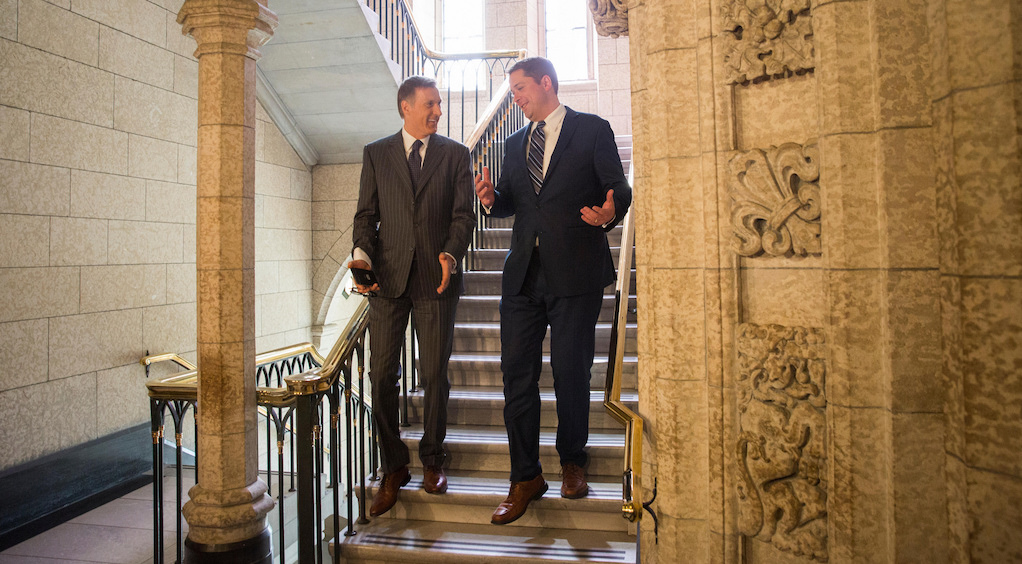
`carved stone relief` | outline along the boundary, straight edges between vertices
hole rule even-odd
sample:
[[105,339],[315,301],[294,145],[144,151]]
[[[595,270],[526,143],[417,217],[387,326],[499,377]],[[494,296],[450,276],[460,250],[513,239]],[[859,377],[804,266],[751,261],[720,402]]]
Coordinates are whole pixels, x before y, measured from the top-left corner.
[[804,72],[814,68],[814,44],[809,0],[727,0],[722,7],[725,75],[726,84],[741,84],[784,74],[788,72]]
[[589,8],[593,15],[595,29],[599,35],[616,38],[628,34],[627,0],[589,0]]
[[819,148],[814,140],[804,146],[794,143],[787,143],[766,150],[756,149],[734,155],[728,162],[728,187],[731,200],[730,210],[734,235],[732,246],[738,255],[752,257],[765,253],[775,256],[784,256],[818,254],[822,252],[820,219]]
[[738,356],[737,392],[739,433],[736,447],[738,524],[741,534],[770,543],[781,550],[820,561],[827,561],[827,463],[826,452],[825,339],[822,329],[773,325],[742,324],[738,328],[737,346]]

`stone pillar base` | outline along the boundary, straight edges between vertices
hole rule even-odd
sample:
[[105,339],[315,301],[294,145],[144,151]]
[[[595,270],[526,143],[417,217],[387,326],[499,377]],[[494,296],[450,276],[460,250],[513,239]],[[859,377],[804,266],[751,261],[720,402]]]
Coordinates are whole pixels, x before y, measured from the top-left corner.
[[187,564],[272,564],[273,559],[270,527],[266,527],[260,534],[253,538],[238,542],[226,544],[203,544],[186,537],[183,560]]

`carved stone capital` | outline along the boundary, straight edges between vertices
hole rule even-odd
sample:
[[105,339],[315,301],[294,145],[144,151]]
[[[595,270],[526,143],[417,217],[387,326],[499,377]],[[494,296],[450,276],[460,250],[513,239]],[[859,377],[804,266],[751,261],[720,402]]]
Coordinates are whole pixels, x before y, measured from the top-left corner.
[[182,32],[193,37],[197,41],[196,58],[209,53],[220,53],[242,55],[258,60],[261,55],[258,48],[270,40],[278,22],[276,14],[268,9],[264,0],[186,0],[178,14],[177,22],[182,25]]
[[775,256],[784,256],[818,254],[822,252],[820,219],[819,150],[814,140],[804,146],[794,143],[735,154],[728,163],[728,187],[731,200],[731,216],[734,235],[732,246],[738,255],[752,257],[764,253]]
[[820,328],[743,324],[738,327],[736,343],[738,354],[736,383],[739,433],[735,448],[735,474],[739,531],[746,536],[769,543],[782,550],[820,561],[827,561],[827,516],[828,476],[826,443],[825,336]]
[[627,0],[589,0],[589,8],[592,13],[596,31],[600,35],[616,38],[623,35],[628,35]]
[[725,76],[726,84],[740,84],[793,72],[803,72],[814,68],[814,44],[809,0],[726,0],[722,6]]

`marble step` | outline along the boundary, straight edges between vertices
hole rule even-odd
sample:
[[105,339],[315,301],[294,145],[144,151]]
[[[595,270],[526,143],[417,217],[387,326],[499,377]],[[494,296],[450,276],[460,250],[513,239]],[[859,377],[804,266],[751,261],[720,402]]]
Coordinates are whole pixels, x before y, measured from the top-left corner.
[[[472,387],[470,388],[453,388],[450,393],[448,404],[448,425],[492,426],[501,427],[505,424],[503,418],[504,399],[502,387]],[[594,431],[602,430],[615,431],[622,431],[624,426],[607,413],[603,404],[604,390],[592,390],[590,402],[590,429]],[[547,429],[555,429],[557,424],[555,396],[553,390],[541,390],[540,396],[541,404],[541,427]],[[409,422],[413,423],[422,423],[423,409],[423,392],[421,388],[409,394]],[[622,401],[636,410],[638,402],[637,392],[632,391],[622,393]]]
[[[491,227],[483,230],[478,236],[478,248],[487,248],[506,249],[510,248],[511,236],[512,227]],[[619,224],[607,233],[608,244],[612,247],[619,247],[623,231],[622,226]]]
[[[456,321],[472,322],[477,321],[499,321],[499,309],[500,295],[498,294],[478,295],[466,294],[460,298],[456,315]],[[614,294],[605,294],[599,318],[599,322],[610,323],[613,319],[616,300]],[[636,311],[636,298],[634,293],[629,297],[628,304],[629,311],[628,318],[628,323],[636,323],[637,318]]]
[[487,524],[457,524],[429,521],[397,519],[376,519],[368,524],[360,526],[356,535],[344,538],[338,545],[331,545],[331,551],[339,551],[342,562],[368,564],[399,563],[434,564],[517,564],[541,561],[556,561],[581,563],[634,562],[636,557],[636,536],[628,533],[606,531],[576,530],[557,527],[498,526]]
[[[485,270],[499,271],[503,271],[504,262],[508,252],[507,248],[482,248],[471,252],[470,267],[473,271]],[[620,247],[612,247],[611,251],[615,267],[616,268],[618,264],[620,251]],[[631,267],[634,268],[634,253]]]
[[[451,354],[448,370],[448,376],[452,386],[459,387],[477,386],[498,387],[503,386],[503,379],[500,367],[500,352],[482,353],[459,353]],[[638,389],[637,366],[637,356],[625,354],[621,377],[622,389]],[[591,389],[601,389],[605,386],[608,363],[607,355],[595,357],[591,372]],[[549,356],[544,353],[539,386],[543,388],[553,388],[553,379]]]
[[[445,441],[449,454],[446,464],[452,472],[465,471],[506,472],[511,467],[505,426],[483,426],[449,425]],[[586,449],[590,459],[587,470],[590,477],[595,480],[606,477],[608,481],[619,482],[623,467],[624,445],[623,429],[619,431],[595,430],[590,431]],[[560,469],[560,462],[555,446],[555,432],[551,430],[540,430],[540,463],[550,476],[556,476]],[[416,468],[422,465],[416,454],[422,434],[422,426],[414,425],[402,428],[401,436],[412,454],[410,467]]]
[[[443,495],[428,495],[422,488],[422,473],[414,469],[411,481],[400,490],[397,504],[390,511],[375,519],[405,519],[467,524],[489,524],[493,511],[507,497],[510,485],[506,472],[475,472],[463,473],[452,471],[448,473],[449,490]],[[628,532],[630,523],[621,515],[621,482],[589,482],[590,494],[582,499],[569,500],[560,496],[560,482],[558,474],[549,472],[545,475],[549,488],[542,498],[531,502],[526,513],[508,527],[552,527],[607,531]],[[369,507],[381,481],[375,480],[369,483],[366,503]]]
[[[464,273],[465,295],[501,295],[501,283],[503,272],[499,270],[476,270]],[[636,270],[630,269],[630,288],[636,288]],[[610,284],[604,290],[604,295],[614,296],[615,292],[615,284]]]
[[[486,322],[456,322],[453,349],[461,353],[480,352],[495,352],[500,350],[501,343],[499,322],[494,321]],[[597,323],[595,331],[596,355],[604,355],[608,352],[612,327],[611,322]],[[637,350],[637,325],[632,323],[626,325],[625,353],[635,355]],[[550,334],[548,330],[543,342],[543,351],[549,353]]]

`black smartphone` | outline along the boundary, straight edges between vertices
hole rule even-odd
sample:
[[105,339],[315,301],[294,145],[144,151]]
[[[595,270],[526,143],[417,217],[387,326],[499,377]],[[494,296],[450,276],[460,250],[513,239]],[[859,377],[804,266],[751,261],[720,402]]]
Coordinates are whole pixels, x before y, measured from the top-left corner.
[[353,267],[350,270],[356,283],[362,286],[371,287],[378,283],[377,278],[372,270]]

